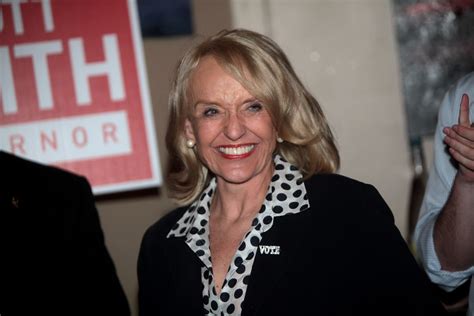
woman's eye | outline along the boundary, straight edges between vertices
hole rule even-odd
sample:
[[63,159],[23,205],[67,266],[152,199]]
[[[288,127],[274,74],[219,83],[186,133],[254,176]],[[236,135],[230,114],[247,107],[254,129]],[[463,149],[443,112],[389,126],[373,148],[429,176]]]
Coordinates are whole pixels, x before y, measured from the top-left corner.
[[217,113],[218,115],[218,113],[217,109],[213,108],[209,108],[205,109],[203,113],[205,115],[203,116],[210,117],[215,116]]
[[255,102],[257,103],[251,103],[253,104],[249,105],[248,110],[252,112],[258,112],[262,110],[263,109],[263,105],[261,103]]

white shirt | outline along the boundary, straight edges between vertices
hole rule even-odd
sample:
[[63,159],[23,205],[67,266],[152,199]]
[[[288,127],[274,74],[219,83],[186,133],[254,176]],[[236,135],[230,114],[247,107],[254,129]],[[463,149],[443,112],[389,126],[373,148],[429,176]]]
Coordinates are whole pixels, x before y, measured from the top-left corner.
[[[457,170],[456,166],[451,161],[451,155],[445,150],[446,146],[443,142],[444,136],[442,129],[458,123],[459,110],[462,94],[469,94],[470,104],[470,116],[471,122],[474,122],[474,72],[460,79],[455,85],[451,87],[445,95],[440,108],[438,116],[438,121],[435,133],[434,146],[434,162],[430,172],[424,199],[420,211],[420,216],[415,231],[414,237],[416,244],[416,250],[430,279],[446,291],[452,291],[467,280],[474,275],[474,266],[466,270],[453,272],[442,270],[439,260],[435,251],[433,240],[433,232],[434,224],[449,195]],[[471,287],[469,297],[469,316],[474,316],[474,282],[471,282]]]

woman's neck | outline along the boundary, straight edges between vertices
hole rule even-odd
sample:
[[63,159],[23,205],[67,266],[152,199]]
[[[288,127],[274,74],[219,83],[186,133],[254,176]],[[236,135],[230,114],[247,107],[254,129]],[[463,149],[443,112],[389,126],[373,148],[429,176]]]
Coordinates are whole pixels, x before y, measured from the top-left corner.
[[221,178],[217,178],[217,186],[211,207],[211,216],[221,221],[230,222],[235,222],[254,217],[259,210],[265,198],[273,173],[274,167],[272,162],[268,168],[258,175],[246,182],[241,184],[230,183]]

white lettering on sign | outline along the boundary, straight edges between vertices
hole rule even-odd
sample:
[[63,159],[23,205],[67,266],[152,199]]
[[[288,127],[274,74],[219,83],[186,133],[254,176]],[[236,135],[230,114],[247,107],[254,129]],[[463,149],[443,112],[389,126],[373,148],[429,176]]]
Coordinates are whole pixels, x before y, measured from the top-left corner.
[[86,63],[83,41],[81,38],[69,39],[69,46],[77,103],[79,105],[88,105],[91,103],[90,88],[88,81],[89,77],[106,75],[109,82],[109,91],[112,100],[117,101],[125,99],[125,92],[117,40],[116,34],[107,34],[102,37],[103,42],[105,61],[101,62]]
[[46,0],[0,0],[0,149],[47,164],[57,164],[72,171],[87,175],[96,193],[106,193],[153,186],[161,182],[161,173],[158,163],[157,150],[145,68],[136,1],[120,0],[105,3],[93,1]]
[[17,101],[15,91],[15,87],[13,79],[13,75],[8,48],[8,47],[0,47],[0,92],[2,100],[3,106],[3,112],[6,114],[12,114],[17,112]]
[[[0,46],[0,95],[2,103],[2,110],[5,115],[18,114],[18,97],[14,81],[15,71],[13,58],[31,58],[32,62],[36,94],[38,98],[38,109],[43,110],[54,110],[53,91],[50,77],[51,71],[48,62],[48,56],[63,53],[63,42],[59,40],[52,40],[32,43],[24,43],[7,46]],[[102,39],[102,44],[105,57],[103,61],[87,63],[86,59],[83,38],[63,39],[65,46],[66,40],[69,50],[70,64],[72,68],[73,82],[77,105],[82,106],[91,104],[91,88],[89,84],[89,77],[106,76],[109,84],[109,93],[112,101],[121,101],[125,99],[125,91],[117,35],[113,34],[103,34]],[[0,0],[0,33],[5,29],[3,11],[10,7],[14,32],[19,36],[25,33],[22,10],[22,4],[36,4],[40,2],[45,32],[55,31],[51,0]]]
[[[11,9],[15,34],[19,35],[24,34],[23,16],[21,10],[21,4],[29,2],[26,0],[1,0],[1,5],[10,5]],[[39,0],[41,3],[42,13],[44,24],[44,28],[46,32],[52,32],[54,29],[54,23],[50,0]],[[3,13],[0,7],[0,33],[4,28],[4,24]],[[38,2],[38,0],[33,1],[29,1],[33,3]]]
[[47,56],[53,54],[58,54],[62,52],[62,46],[60,40],[56,40],[52,41],[49,41],[15,45],[14,48],[14,53],[15,57],[32,57],[33,70],[36,86],[36,90],[39,100],[39,108],[42,110],[53,108],[53,102],[51,85],[49,68],[48,67]]
[[[112,101],[120,101],[125,99],[125,90],[117,38],[116,34],[107,34],[102,37],[105,60],[101,62],[96,62],[86,63],[83,40],[80,38],[69,39],[69,46],[75,92],[78,106],[91,105],[91,95],[89,81],[90,77],[107,75],[109,86],[109,91]],[[38,105],[41,110],[50,110],[54,108],[49,68],[47,59],[48,55],[57,54],[62,53],[63,49],[61,41],[57,40],[24,44],[18,44],[13,47],[15,57],[20,58],[31,57],[32,59],[36,90],[39,101]],[[18,109],[10,57],[8,47],[0,46],[0,65],[2,70],[0,76],[0,92],[2,99],[4,114],[16,114]]]
[[52,13],[50,0],[41,0],[43,16],[43,20],[45,25],[45,31],[48,32],[52,32],[54,29],[54,22]]
[[105,157],[131,153],[131,141],[129,135],[129,126],[125,110],[105,113],[86,115],[58,119],[6,125],[0,127],[0,148],[18,155],[47,163],[53,163]]
[[[24,0],[2,0],[3,4],[10,4],[12,13],[14,30],[15,30],[15,34],[23,34],[24,32],[23,21],[20,4],[22,3],[26,3],[28,1]],[[0,30],[4,31],[3,30],[4,25],[3,20],[3,13],[0,12],[0,17],[1,21],[0,26],[1,26]]]

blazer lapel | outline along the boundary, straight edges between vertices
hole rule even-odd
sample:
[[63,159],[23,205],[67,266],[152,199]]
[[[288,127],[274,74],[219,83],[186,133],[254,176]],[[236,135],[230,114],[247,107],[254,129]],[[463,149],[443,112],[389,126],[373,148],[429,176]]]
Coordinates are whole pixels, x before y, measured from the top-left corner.
[[[309,225],[304,225],[308,220],[310,209],[302,213],[274,218],[275,222],[270,230],[263,234],[252,269],[252,271],[243,306],[243,316],[257,315],[259,308],[270,300],[273,292],[281,277],[285,275],[289,269],[297,267],[305,248],[303,241],[309,239],[305,237],[309,232]],[[279,247],[277,251],[274,247]]]
[[185,310],[189,311],[190,315],[195,313],[198,310],[203,311],[202,296],[203,287],[201,280],[201,267],[204,265],[188,246],[185,242],[183,238],[176,238],[174,236],[173,245],[168,249],[172,249],[175,253],[168,258],[173,258],[173,262],[169,262],[172,272],[172,277],[174,281],[176,293],[174,297],[179,298],[176,304],[182,304],[182,302],[186,302],[186,304],[180,306],[178,310]]

